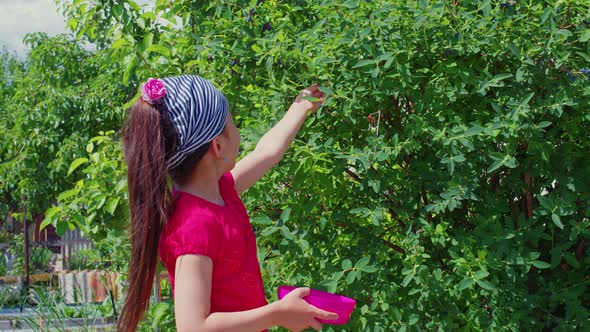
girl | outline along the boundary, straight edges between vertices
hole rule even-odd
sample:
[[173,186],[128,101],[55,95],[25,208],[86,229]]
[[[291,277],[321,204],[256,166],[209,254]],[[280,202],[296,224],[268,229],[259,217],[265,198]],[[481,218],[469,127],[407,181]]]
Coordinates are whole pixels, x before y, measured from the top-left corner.
[[[267,305],[256,252],[256,241],[247,213],[238,195],[251,186],[281,159],[310,111],[315,112],[325,100],[316,83],[302,91],[281,120],[261,138],[254,151],[236,163],[241,138],[229,112],[227,99],[208,81],[198,76],[179,76],[161,79],[151,79],[141,86],[142,95],[131,109],[123,129],[123,149],[128,168],[128,184],[131,214],[131,256],[128,293],[118,323],[118,331],[134,331],[147,307],[156,269],[158,254],[169,273],[174,297],[177,331],[258,331],[277,325],[296,331],[311,327],[319,331],[322,325],[314,318],[337,319],[336,314],[323,311],[302,300],[309,292],[309,288],[298,288],[279,301]],[[168,174],[172,180],[173,190],[169,191]],[[316,98],[314,103],[304,96]]]

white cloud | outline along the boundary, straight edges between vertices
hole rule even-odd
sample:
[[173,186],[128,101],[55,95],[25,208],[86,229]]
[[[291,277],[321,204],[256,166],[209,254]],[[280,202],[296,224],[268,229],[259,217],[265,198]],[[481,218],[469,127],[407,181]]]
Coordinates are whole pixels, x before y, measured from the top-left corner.
[[22,41],[25,35],[30,32],[44,32],[53,35],[65,32],[66,28],[65,18],[59,14],[54,0],[0,0],[0,13],[4,14],[0,22],[0,45],[6,45],[10,51],[16,51],[19,56],[23,56],[28,51]]

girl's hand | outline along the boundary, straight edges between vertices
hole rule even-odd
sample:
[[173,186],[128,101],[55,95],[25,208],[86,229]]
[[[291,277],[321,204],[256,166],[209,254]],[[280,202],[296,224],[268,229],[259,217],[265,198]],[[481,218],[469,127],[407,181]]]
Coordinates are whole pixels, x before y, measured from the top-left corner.
[[279,301],[277,302],[278,320],[277,319],[278,325],[293,331],[300,331],[309,327],[319,331],[322,329],[322,324],[314,318],[318,318],[328,320],[333,320],[338,318],[337,314],[322,310],[306,302],[303,298],[309,294],[310,289],[306,287],[294,289]]
[[293,105],[301,108],[305,110],[305,111],[309,111],[316,112],[319,107],[324,103],[324,93],[319,90],[319,83],[314,83],[314,84],[305,89],[298,94]]

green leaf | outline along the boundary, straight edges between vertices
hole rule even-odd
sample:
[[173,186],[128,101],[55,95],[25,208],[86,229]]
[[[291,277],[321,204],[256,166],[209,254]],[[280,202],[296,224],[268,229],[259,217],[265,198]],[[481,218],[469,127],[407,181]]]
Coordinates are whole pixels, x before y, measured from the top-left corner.
[[578,268],[580,268],[580,264],[576,258],[575,255],[570,252],[563,252],[563,256],[566,262],[573,267],[577,269]]
[[[461,143],[463,145],[470,151],[474,150],[475,148],[474,144],[469,140],[463,137],[462,137],[458,139]],[[461,158],[456,158],[455,161],[460,162],[465,161],[465,159],[463,155],[459,155],[460,157]]]
[[378,267],[374,266],[367,266],[369,265],[365,266],[358,269],[360,270],[367,273],[373,273],[378,271],[379,269]]
[[457,289],[459,290],[463,290],[467,288],[471,288],[474,284],[474,279],[470,277],[466,277],[457,285]]
[[403,279],[402,284],[404,287],[408,286],[408,284],[412,281],[414,277],[414,273],[411,273],[409,274]]
[[317,89],[322,92],[326,95],[333,95],[335,94],[333,90],[328,87],[323,87],[321,86]]
[[353,283],[356,277],[356,271],[349,271],[345,280],[346,284],[350,285],[351,284]]
[[393,311],[393,315],[396,321],[399,322],[402,320],[402,315],[400,311],[397,307],[395,307],[391,310]]
[[60,221],[56,223],[56,233],[61,237],[65,236],[64,235],[70,227],[70,225],[68,222]]
[[408,292],[408,296],[409,295],[411,296],[416,294],[418,293],[423,289],[416,287],[414,288],[413,288]]
[[499,74],[494,76],[492,79],[493,82],[499,82],[505,79],[513,77],[511,76],[513,75],[509,73],[505,73],[503,74]]
[[371,258],[370,256],[367,256],[360,259],[356,262],[355,267],[360,269],[366,266],[369,262]]
[[127,184],[127,179],[123,178],[117,184],[115,188],[115,192],[117,193],[122,192],[125,188]]
[[155,44],[153,45],[152,45],[146,49],[146,52],[150,52],[157,53],[169,59],[172,57],[171,50],[166,47],[162,45]]
[[76,169],[81,165],[89,161],[88,160],[87,158],[78,158],[72,162],[67,173],[67,175],[69,175]]
[[524,77],[525,69],[523,67],[519,67],[517,71],[515,76],[516,82],[522,82]]
[[543,261],[535,260],[536,261],[532,261],[532,265],[536,267],[536,268],[543,269],[550,268],[551,266],[550,264]]
[[289,230],[287,226],[284,225],[280,227],[281,232],[286,239],[290,240],[294,240],[294,234]]
[[[53,206],[45,211],[45,219],[43,222],[48,219],[52,219],[57,212],[61,211],[61,208],[58,206]],[[41,229],[43,228],[42,226]]]
[[350,259],[346,259],[342,261],[342,269],[344,270],[348,270],[352,268],[352,263]]
[[491,173],[493,172],[502,166],[504,161],[503,159],[498,159],[488,167],[487,172],[487,173]]
[[126,103],[122,105],[123,110],[124,109],[128,109],[132,107],[136,102],[140,96],[141,95],[141,91],[138,89],[135,95]]
[[489,275],[489,272],[484,270],[478,270],[474,275],[475,279],[478,280],[483,279]]
[[78,23],[79,23],[77,19],[73,18],[68,21],[67,26],[68,27],[74,32],[76,31],[78,27]]
[[551,200],[541,195],[540,194],[537,198],[541,206],[547,210],[551,210],[552,208],[552,204]]
[[158,326],[160,326],[162,318],[163,319],[167,312],[166,303],[159,303],[155,305],[155,308],[153,308],[153,312],[152,327],[154,330],[158,328]]
[[557,34],[555,35],[561,36],[565,39],[567,39],[569,37],[573,36],[573,33],[570,31],[566,29],[561,29],[554,33]]
[[[138,62],[138,58],[135,54],[131,54],[128,62],[122,78],[122,83],[127,86],[129,84],[129,80],[131,75],[135,69]],[[139,91],[138,94],[139,96]]]
[[61,208],[57,206],[54,206],[50,208],[45,212],[45,217],[41,224],[40,223],[39,229],[40,231],[44,229],[44,228],[52,223],[54,215],[60,211],[61,211]]
[[550,6],[548,6],[544,11],[540,18],[541,20],[541,24],[545,23],[550,16],[553,12],[553,8]]
[[59,194],[57,199],[59,203],[60,202],[63,202],[69,198],[77,195],[80,191],[80,189],[76,188],[72,188],[74,189],[67,190]]
[[564,229],[564,226],[560,219],[560,218],[557,214],[553,213],[552,213],[551,217],[554,224],[561,229]]
[[586,42],[590,41],[590,29],[585,29],[580,32],[580,36],[578,40],[578,41],[582,43],[586,43]]
[[454,171],[454,167],[455,163],[454,164],[454,159],[451,157],[447,165],[448,167],[448,168],[450,175],[453,175]]
[[375,64],[375,60],[360,60],[357,64],[352,67],[354,68],[358,68],[370,65],[374,65]]
[[283,221],[288,221],[291,214],[291,208],[287,207],[288,208],[285,208],[281,214],[280,219]]
[[272,219],[271,219],[266,215],[262,215],[260,216],[252,217],[251,219],[251,223],[259,225],[269,225],[273,223]]
[[533,92],[534,93],[530,93],[523,97],[519,104],[520,104],[521,107],[525,107],[529,102],[531,100],[535,93]]
[[408,325],[412,325],[416,324],[419,320],[419,316],[416,314],[411,314],[408,321]]
[[487,290],[495,290],[495,287],[489,282],[485,280],[478,280],[476,281],[479,286]]
[[442,276],[442,270],[438,268],[434,270],[433,275],[434,276],[436,280],[441,280]]
[[264,228],[261,232],[261,236],[267,236],[272,234],[279,230],[281,228],[274,226]]
[[322,99],[310,96],[302,96],[301,99],[304,100],[310,101],[313,102],[320,102],[321,100]]
[[114,42],[113,43],[111,47],[112,49],[117,50],[125,46],[128,46],[129,44],[129,42],[124,38],[119,38]]
[[551,125],[552,123],[549,121],[544,121],[540,122],[537,126],[539,128],[545,128]]
[[358,7],[358,1],[354,0],[349,0],[345,2],[341,5],[349,9],[354,9]]
[[504,161],[504,166],[508,167],[509,168],[516,168],[518,164],[517,159],[512,156],[506,156],[505,160]]
[[94,198],[94,201],[96,205],[94,208],[97,209],[101,209],[104,205],[106,201],[106,197],[107,198],[105,194],[100,194]]
[[465,137],[469,137],[473,136],[478,135],[485,130],[480,126],[474,126],[465,131],[464,135]]
[[114,199],[109,200],[109,202],[107,204],[107,211],[112,215],[114,215],[114,213],[118,205],[120,199],[119,197],[115,197]]

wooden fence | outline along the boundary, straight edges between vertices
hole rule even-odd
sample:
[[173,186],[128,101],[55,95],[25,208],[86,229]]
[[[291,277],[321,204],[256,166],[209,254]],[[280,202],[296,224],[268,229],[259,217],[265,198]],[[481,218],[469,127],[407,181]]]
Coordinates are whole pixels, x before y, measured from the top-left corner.
[[71,259],[74,254],[81,250],[85,250],[93,248],[92,242],[81,235],[80,230],[76,228],[75,230],[68,230],[60,240],[61,246],[61,250],[63,269],[67,270],[71,269]]

